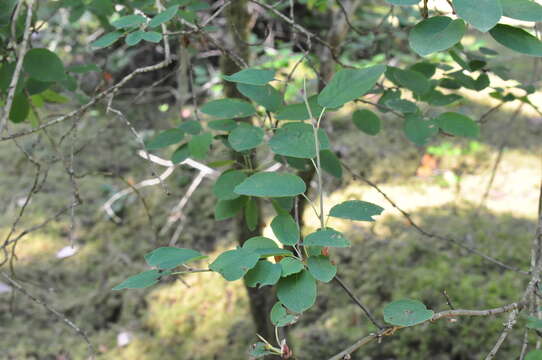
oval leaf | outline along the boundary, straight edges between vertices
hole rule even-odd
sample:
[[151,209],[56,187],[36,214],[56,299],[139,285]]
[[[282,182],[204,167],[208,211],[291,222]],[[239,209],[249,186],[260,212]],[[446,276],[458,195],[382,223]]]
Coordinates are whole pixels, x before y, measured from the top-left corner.
[[275,217],[271,223],[271,227],[274,234],[280,242],[286,245],[295,245],[299,240],[300,236],[300,232],[298,227],[296,223],[292,217],[288,214],[282,214]]
[[255,108],[248,102],[236,99],[227,99],[222,99],[216,100],[209,102],[202,106],[201,111],[206,114],[214,116],[218,118],[241,118],[250,116],[255,114],[256,112]]
[[270,319],[273,325],[277,327],[281,327],[286,326],[292,324],[296,321],[298,317],[292,314],[288,314],[286,310],[283,305],[279,301],[272,307],[270,315]]
[[530,0],[500,0],[503,10],[503,15],[507,17],[523,21],[542,22],[542,6],[534,1]]
[[179,129],[170,129],[163,131],[156,136],[148,142],[146,144],[146,148],[149,150],[155,150],[163,148],[177,143],[181,141],[184,137],[184,132]]
[[210,264],[209,268],[213,271],[220,273],[227,281],[234,281],[241,278],[251,269],[256,265],[259,259],[259,255],[252,251],[243,248],[239,248],[234,250],[230,250],[220,254],[214,262]]
[[221,200],[232,200],[238,198],[240,195],[233,192],[233,189],[239,184],[246,179],[246,175],[243,171],[237,170],[231,170],[223,173],[217,180],[213,187],[213,192],[216,197]]
[[35,48],[28,51],[24,57],[23,66],[26,73],[32,78],[44,82],[53,82],[63,80],[65,77],[65,73],[64,66],[58,55],[44,48]]
[[491,36],[499,43],[504,46],[517,52],[533,56],[540,57],[542,56],[542,42],[534,36],[525,30],[508,25],[499,24],[490,31]]
[[390,303],[384,307],[384,321],[395,326],[405,326],[405,327],[417,325],[431,319],[434,314],[433,310],[428,310],[424,304],[415,300],[405,299]]
[[234,192],[238,194],[243,195],[262,197],[286,197],[295,196],[304,193],[306,189],[304,181],[299,177],[295,175],[287,173],[267,172],[261,172],[251,176],[235,187]]
[[454,0],[453,3],[457,15],[482,32],[486,32],[495,26],[499,21],[503,14],[502,8],[499,0]]
[[299,260],[295,258],[291,257],[286,257],[281,260],[280,263],[282,270],[282,277],[286,277],[293,274],[298,273],[304,269],[304,267],[303,263]]
[[197,251],[191,249],[171,247],[161,247],[156,249],[145,255],[145,260],[150,266],[157,267],[161,269],[171,269],[186,263],[192,261],[206,257]]
[[179,8],[179,5],[175,5],[168,8],[164,11],[158,14],[154,17],[153,17],[149,23],[149,27],[153,28],[158,26],[172,19],[176,14]]
[[316,281],[308,271],[304,270],[299,273],[283,278],[278,282],[277,289],[277,298],[290,310],[297,313],[300,313],[308,309],[313,306],[316,300],[317,292],[317,288]]
[[241,123],[230,133],[228,137],[228,141],[230,145],[234,150],[239,152],[249,150],[255,148],[260,145],[263,141],[264,133],[263,129],[249,124]]
[[146,18],[141,15],[133,14],[135,15],[131,15],[123,16],[112,22],[111,25],[116,28],[119,29],[137,26],[146,22]]
[[342,176],[342,166],[340,161],[338,157],[332,151],[328,150],[320,150],[320,160],[322,169],[330,174],[335,177],[340,179]]
[[409,38],[410,47],[417,53],[422,56],[426,56],[432,53],[448,49],[460,41],[465,33],[466,29],[464,21],[460,19],[453,20],[445,16],[435,16],[420,22],[410,31]]
[[[318,104],[323,107],[330,108],[335,108],[340,106],[363,95],[371,90],[386,69],[386,65],[378,65],[362,69],[343,69],[337,72],[318,96]],[[319,116],[314,113],[313,116]]]
[[410,116],[406,116],[404,124],[404,131],[407,138],[414,143],[421,146],[426,144],[430,138],[438,133],[438,126],[435,121],[431,120],[425,120],[420,117],[421,116],[414,115]]
[[241,94],[245,96],[260,105],[266,108],[266,110],[273,112],[277,111],[282,105],[282,96],[280,92],[270,85],[260,86],[251,85],[242,83],[238,83],[237,88]]
[[478,124],[476,124],[473,120],[466,116],[458,113],[451,112],[447,112],[440,115],[435,121],[441,129],[443,131],[449,134],[470,138],[478,138],[480,133],[480,129]]
[[260,288],[267,285],[273,285],[277,283],[281,276],[282,269],[279,264],[272,263],[266,260],[260,260],[255,267],[248,271],[244,278],[247,286],[250,287],[254,287],[258,286]]
[[377,205],[368,202],[357,200],[350,200],[334,206],[330,211],[329,216],[346,219],[352,220],[363,221],[376,221],[372,216],[380,215],[384,209]]
[[100,48],[105,47],[111,45],[119,39],[122,35],[122,33],[118,32],[111,32],[109,33],[104,35],[99,38],[90,44],[91,46]]
[[132,289],[136,289],[145,288],[151,286],[157,283],[161,276],[169,275],[172,271],[152,270],[142,272],[127,279],[120,284],[114,287],[112,290]]
[[320,281],[325,282],[329,282],[335,277],[337,270],[336,266],[332,264],[328,256],[318,255],[320,256],[310,256],[307,261],[309,271],[314,278]]
[[223,79],[227,80],[227,81],[245,84],[261,86],[265,85],[270,81],[274,80],[275,71],[273,70],[246,69],[245,69],[231,75],[223,75]]
[[355,126],[360,130],[364,132],[369,135],[377,135],[380,131],[381,125],[379,117],[373,112],[364,108],[363,110],[358,110],[354,112],[352,116],[352,120]]
[[303,246],[313,246],[336,247],[349,247],[350,243],[343,235],[343,234],[337,231],[330,228],[321,229],[306,236],[303,242]]

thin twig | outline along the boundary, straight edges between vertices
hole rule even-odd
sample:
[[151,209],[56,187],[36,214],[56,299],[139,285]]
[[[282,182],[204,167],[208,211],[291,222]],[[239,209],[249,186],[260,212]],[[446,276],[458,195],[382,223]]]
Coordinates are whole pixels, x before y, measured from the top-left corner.
[[[421,323],[416,324],[416,326],[430,322],[434,322],[441,319],[446,319],[460,317],[484,317],[496,315],[513,311],[517,312],[525,306],[525,302],[518,302],[509,304],[496,308],[481,310],[466,310],[460,309],[443,311],[435,314],[430,318]],[[406,328],[399,326],[394,326],[392,327],[385,328],[375,333],[372,333],[360,339],[346,349],[328,359],[331,360],[340,360],[347,359],[349,355],[370,342],[380,339],[386,336],[394,335],[396,331]]]
[[71,321],[67,317],[50,306],[45,302],[37,297],[28,292],[24,287],[5,273],[1,271],[0,275],[8,281],[14,288],[22,293],[33,301],[42,306],[48,311],[64,322],[68,326],[74,330],[79,336],[81,336],[88,346],[88,350],[91,358],[94,358],[95,354],[94,348],[85,332]]
[[340,286],[348,295],[356,305],[358,305],[366,315],[373,324],[380,330],[384,328],[376,319],[368,309],[361,302],[342,280],[336,275],[334,279]]
[[457,240],[456,239],[429,232],[421,227],[412,219],[411,215],[397,205],[385,192],[381,190],[379,186],[372,182],[362,175],[354,173],[347,165],[343,164],[343,167],[356,179],[361,180],[373,188],[385,198],[394,208],[400,212],[413,228],[423,235],[429,238],[432,238],[447,242],[459,247],[471,253],[475,254],[492,263],[504,269],[516,272],[525,275],[529,275],[531,272],[524,271],[513,266],[504,263],[479,251],[478,249],[472,248]]
[[504,325],[504,329],[498,339],[496,343],[492,349],[485,358],[485,360],[490,360],[494,359],[500,348],[506,339],[516,322],[516,319],[518,314],[518,310],[513,310],[510,314],[507,321]]

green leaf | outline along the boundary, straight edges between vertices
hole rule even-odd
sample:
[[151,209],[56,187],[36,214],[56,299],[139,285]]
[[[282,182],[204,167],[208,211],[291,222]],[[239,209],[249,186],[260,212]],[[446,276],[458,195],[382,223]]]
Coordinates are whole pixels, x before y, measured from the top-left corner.
[[502,7],[504,16],[515,19],[524,21],[541,22],[542,20],[542,6],[534,1],[530,0],[500,0]]
[[376,221],[372,216],[380,215],[384,209],[379,206],[368,202],[357,200],[350,200],[334,206],[330,211],[329,216],[340,218],[353,220],[360,221]]
[[340,179],[342,176],[342,166],[340,161],[338,157],[332,151],[328,150],[320,150],[320,160],[322,169],[330,174],[335,177]]
[[283,305],[278,301],[272,308],[270,314],[270,319],[273,325],[277,327],[283,327],[292,324],[296,321],[298,317],[292,314],[288,314],[286,310]]
[[164,11],[158,14],[154,17],[153,17],[149,23],[149,27],[153,28],[171,20],[176,14],[179,8],[179,5],[175,5],[168,8]]
[[220,176],[216,181],[213,187],[213,192],[216,197],[221,200],[232,200],[238,198],[240,195],[233,192],[233,189],[239,184],[246,179],[246,175],[243,171],[237,170],[230,170],[232,171],[227,171],[220,175]]
[[292,217],[288,214],[280,214],[273,219],[271,223],[271,227],[274,234],[280,242],[286,245],[295,245],[299,241],[300,237],[300,232],[298,227],[296,223]]
[[405,299],[403,300],[395,301],[385,306],[383,311],[384,313],[384,321],[392,325],[399,326],[405,326],[405,327],[417,325],[431,319],[434,314],[433,310],[428,310],[424,304],[415,300]]
[[114,287],[112,290],[132,289],[136,289],[145,288],[151,286],[157,283],[161,276],[169,275],[172,271],[152,270],[142,272],[127,279],[120,284]]
[[184,137],[184,132],[178,129],[169,129],[164,131],[163,131],[156,136],[148,142],[146,144],[146,148],[149,150],[155,150],[163,148],[180,142]]
[[419,116],[416,115],[412,116],[406,116],[404,124],[404,131],[407,138],[414,143],[421,146],[426,144],[430,138],[438,133],[438,126],[434,120],[424,120]]
[[54,82],[59,81],[65,78],[65,73],[64,66],[58,55],[44,48],[35,48],[28,51],[24,57],[23,63],[24,71],[32,78],[44,82]]
[[415,71],[420,73],[424,75],[427,79],[429,79],[435,74],[436,70],[436,65],[431,63],[422,61],[422,62],[417,63],[409,67],[409,70]]
[[542,56],[542,41],[539,40],[534,36],[525,30],[508,25],[499,24],[490,31],[491,36],[499,43],[504,46],[517,52],[533,56],[540,57]]
[[388,101],[387,100],[386,104],[388,107],[396,111],[400,112],[404,114],[414,114],[419,112],[419,109],[416,104],[410,101],[402,99],[392,99]]
[[270,81],[274,80],[275,70],[266,70],[252,69],[248,68],[250,69],[245,69],[231,75],[223,75],[223,79],[224,79],[230,82],[240,83],[244,84],[260,86],[266,85]]
[[267,285],[273,285],[277,283],[281,276],[282,269],[279,264],[272,263],[266,260],[260,260],[253,269],[247,272],[245,276],[245,282],[248,287],[254,287],[258,286],[260,288]]
[[215,120],[208,122],[209,129],[210,128],[216,130],[226,131],[230,131],[236,128],[237,127],[237,123],[233,120],[229,119],[223,119],[221,120]]
[[142,36],[141,34],[142,39],[148,42],[157,43],[161,41],[162,39],[162,34],[152,31],[148,31],[150,32],[143,32]]
[[146,18],[141,15],[135,14],[131,15],[123,16],[119,18],[111,23],[112,26],[118,29],[133,27],[137,26],[146,22]]
[[249,353],[250,357],[256,359],[264,357],[267,355],[271,355],[275,354],[272,351],[268,350],[268,345],[262,342],[258,342],[258,343],[252,345],[249,351]]
[[233,217],[245,206],[247,199],[246,197],[241,197],[236,199],[230,200],[219,200],[215,206],[214,214],[215,220],[219,221],[227,219]]
[[389,3],[393,5],[405,6],[414,5],[418,4],[420,0],[385,0]]
[[260,86],[238,83],[237,88],[241,94],[245,96],[260,105],[261,105],[271,112],[275,112],[281,108],[282,104],[282,97],[280,92],[270,85]]
[[470,0],[453,0],[453,4],[457,15],[482,32],[486,32],[495,26],[499,21],[503,14],[503,11],[501,5],[500,0],[478,0],[474,1]]
[[279,264],[281,265],[282,271],[282,277],[286,277],[293,274],[298,273],[304,269],[304,267],[303,263],[299,260],[295,258],[291,257],[286,257],[281,260]]
[[542,350],[532,350],[525,356],[524,360],[542,360]]
[[335,277],[337,270],[336,266],[332,264],[328,256],[318,255],[320,256],[310,256],[307,261],[309,271],[314,278],[318,280],[326,283],[330,281]]
[[204,133],[199,135],[193,136],[188,145],[189,150],[191,155],[196,159],[205,159],[210,148],[211,142],[212,144],[213,137],[211,133]]
[[256,112],[255,108],[249,103],[245,101],[234,99],[225,98],[209,102],[202,106],[201,111],[206,114],[214,116],[218,118],[239,118],[248,117],[254,115]]
[[326,228],[324,229],[320,229],[306,236],[303,242],[303,246],[313,246],[336,247],[348,247],[352,244],[339,232],[330,228]]
[[202,127],[200,123],[198,121],[194,120],[188,120],[190,121],[185,121],[180,124],[178,128],[189,134],[193,135],[197,135],[202,131]]
[[306,189],[304,181],[299,177],[293,174],[273,172],[260,172],[251,176],[235,187],[234,192],[238,194],[243,195],[262,197],[286,197],[295,196],[304,193]]
[[261,236],[257,236],[251,238],[247,240],[243,243],[243,249],[249,249],[257,253],[260,257],[279,256],[292,256],[292,253],[289,251],[278,247],[278,246],[274,240]]
[[534,329],[542,329],[542,319],[539,319],[535,317],[529,316],[528,319],[526,326],[527,328]]
[[[276,115],[276,120],[289,120],[302,121],[310,119],[310,115],[307,109],[305,102],[284,106],[280,109]],[[318,99],[315,94],[307,99],[313,117],[318,117],[323,109],[318,103]]]
[[102,36],[90,44],[90,46],[100,48],[106,47],[111,45],[117,41],[123,34],[120,32],[111,32]]
[[381,123],[379,117],[373,112],[364,108],[363,110],[358,110],[354,112],[352,116],[352,120],[355,126],[360,130],[369,135],[375,135],[379,133],[381,128]]
[[343,69],[337,72],[318,96],[318,104],[323,107],[330,108],[335,108],[340,106],[363,95],[371,90],[386,69],[386,65],[378,65],[362,69]]
[[149,266],[156,267],[160,269],[171,269],[191,261],[198,260],[207,257],[199,252],[191,249],[171,247],[160,247],[148,253],[144,257]]
[[171,161],[175,164],[177,164],[181,163],[187,159],[190,155],[190,151],[188,145],[189,144],[182,144],[184,145],[179,146],[174,152],[171,157]]
[[127,35],[125,39],[125,43],[129,46],[133,46],[138,44],[143,38],[144,31],[138,30],[135,31]]
[[57,103],[61,104],[69,102],[69,98],[65,97],[54,91],[50,89],[46,90],[40,94],[45,101],[50,102]]
[[257,203],[255,198],[249,198],[245,207],[245,222],[247,226],[247,227],[250,231],[254,231],[257,227],[258,226],[259,214]]
[[300,272],[281,279],[280,280],[277,285],[277,297],[285,307],[296,313],[301,313],[313,306],[316,300],[317,292],[317,287],[315,279],[312,276],[306,269]]
[[478,124],[476,124],[473,120],[466,116],[458,113],[451,112],[447,112],[440,115],[435,120],[436,124],[440,127],[441,130],[449,134],[475,139],[479,137],[480,133],[480,129]]
[[218,256],[213,263],[210,264],[209,268],[213,271],[220,273],[227,281],[234,281],[241,278],[251,269],[256,265],[259,259],[259,255],[253,251],[242,248],[238,248],[238,249],[226,251]]
[[262,128],[258,127],[248,124],[244,123],[240,123],[234,130],[232,130],[228,137],[228,141],[230,145],[235,151],[239,152],[249,150],[257,147],[263,142],[264,132]]
[[427,78],[422,74],[418,72],[411,70],[406,70],[388,66],[386,73],[386,77],[401,87],[407,88],[416,94],[421,95],[427,93],[430,89],[430,84]]
[[29,113],[30,109],[30,104],[26,95],[23,91],[14,96],[11,109],[10,108],[9,119],[14,123],[20,123],[24,121],[27,117]]
[[464,97],[454,94],[444,94],[436,90],[432,90],[421,99],[433,106],[446,106],[458,101]]
[[410,31],[409,38],[410,47],[417,53],[422,56],[426,56],[432,53],[449,49],[461,40],[466,30],[466,26],[463,20],[459,19],[454,20],[445,16],[435,16],[420,22]]
[[311,125],[302,123],[290,123],[277,130],[274,136],[270,139],[269,144],[272,151],[277,154],[287,156],[298,158],[314,158],[316,155],[316,148],[313,128]]

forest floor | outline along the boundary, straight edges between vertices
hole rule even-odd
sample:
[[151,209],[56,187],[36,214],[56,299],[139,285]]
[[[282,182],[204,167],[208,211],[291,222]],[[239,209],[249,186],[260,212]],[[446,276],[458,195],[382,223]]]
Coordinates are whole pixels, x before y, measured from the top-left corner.
[[[74,211],[76,254],[59,259],[59,251],[69,246],[70,217],[65,215],[45,228],[21,239],[16,249],[15,274],[25,288],[67,316],[87,333],[102,359],[180,360],[245,359],[248,346],[257,340],[249,313],[246,294],[241,282],[228,283],[215,274],[196,274],[145,290],[114,292],[110,289],[128,276],[144,269],[143,255],[157,246],[167,244],[169,237],[155,238],[156,229],[185,192],[196,172],[184,166],[166,181],[172,195],[166,196],[160,186],[141,190],[153,219],[149,219],[140,199],[132,194],[116,206],[123,222],[116,225],[100,208],[110,195],[127,186],[122,179],[105,174],[114,172],[133,184],[149,177],[149,164],[137,156],[137,143],[122,123],[96,112],[89,113],[78,133],[80,144],[86,144],[77,157],[76,168],[84,177],[77,180],[85,203]],[[330,123],[332,144],[350,168],[370,178],[426,231],[449,236],[505,262],[526,270],[529,266],[530,246],[535,229],[542,164],[542,118],[525,107],[514,117],[518,102],[510,103],[493,114],[484,125],[480,141],[466,141],[442,136],[422,150],[405,140],[399,120],[383,116],[383,132],[374,138],[355,130],[346,111],[337,113]],[[446,290],[456,308],[489,308],[516,301],[527,280],[519,274],[503,270],[446,242],[424,237],[373,188],[345,173],[342,181],[325,176],[326,208],[347,199],[361,199],[381,205],[385,210],[375,223],[358,225],[335,220],[328,224],[345,232],[353,244],[352,248],[333,252],[340,276],[379,319],[386,302],[403,298],[416,298],[435,311],[449,308],[441,291]],[[25,296],[0,285],[0,346],[6,359],[84,359],[87,346],[73,330]],[[489,350],[502,329],[503,317],[488,319],[464,319],[408,329],[356,353],[352,359],[455,359],[478,359]],[[319,288],[318,303],[292,327],[289,334],[298,359],[326,359],[373,329],[361,312],[333,282]],[[214,222],[210,182],[205,179],[188,203],[186,225],[177,245],[213,254],[235,245],[232,222]],[[0,239],[5,239],[34,179],[34,169],[11,143],[0,144]],[[17,227],[19,231],[44,221],[70,202],[71,188],[63,166],[57,161],[51,167],[43,190],[37,194]],[[522,318],[503,347],[503,359],[518,356],[526,318]],[[478,97],[468,93],[469,97],[454,109],[478,118],[493,104],[477,102]],[[55,161],[45,138],[35,146],[29,138],[19,144],[39,159]],[[310,209],[306,212],[307,232],[318,225]],[[496,159],[500,157],[492,186],[488,187]],[[134,123],[139,129],[148,126],[143,119]],[[140,118],[154,116],[151,111]]]

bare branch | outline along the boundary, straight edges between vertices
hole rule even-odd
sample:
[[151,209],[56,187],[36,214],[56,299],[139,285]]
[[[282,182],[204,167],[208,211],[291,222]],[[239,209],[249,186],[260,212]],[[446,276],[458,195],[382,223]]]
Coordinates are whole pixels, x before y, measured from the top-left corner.
[[363,311],[369,319],[378,329],[382,329],[384,328],[376,319],[368,309],[361,302],[349,288],[345,284],[338,276],[335,276],[334,280],[339,284],[341,288],[345,291],[355,304],[359,306]]
[[[436,313],[429,319],[414,326],[416,326],[430,322],[434,322],[438,320],[460,317],[486,317],[514,311],[512,312],[516,313],[525,306],[525,302],[518,302],[509,304],[496,308],[481,310],[465,310],[461,309],[444,311]],[[394,335],[396,331],[406,328],[399,326],[394,326],[383,329],[376,333],[372,333],[367,336],[362,338],[343,351],[328,359],[331,360],[341,360],[346,359],[355,351],[373,341],[388,336]]]
[[0,275],[10,283],[14,288],[22,293],[33,301],[42,306],[48,311],[64,322],[68,326],[74,330],[79,336],[81,336],[88,346],[88,350],[91,358],[94,358],[95,354],[94,348],[85,332],[80,328],[76,325],[64,315],[53,308],[45,302],[37,297],[28,292],[24,287],[5,273],[1,271]]
[[504,269],[516,272],[525,275],[529,275],[531,272],[524,271],[513,266],[504,263],[492,257],[485,254],[474,248],[470,247],[459,241],[453,238],[429,232],[421,227],[412,219],[411,215],[397,205],[386,193],[381,190],[379,186],[372,182],[362,175],[354,173],[349,167],[343,164],[343,167],[356,179],[361,180],[373,188],[383,196],[394,208],[400,212],[413,228],[421,234],[429,238],[432,238],[447,242],[479,256],[488,261]]

